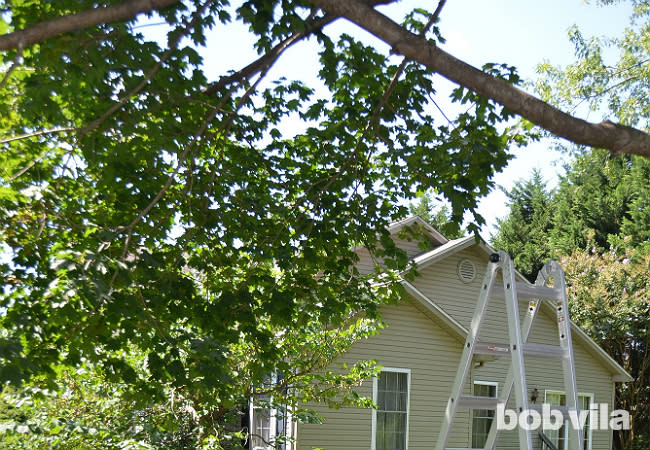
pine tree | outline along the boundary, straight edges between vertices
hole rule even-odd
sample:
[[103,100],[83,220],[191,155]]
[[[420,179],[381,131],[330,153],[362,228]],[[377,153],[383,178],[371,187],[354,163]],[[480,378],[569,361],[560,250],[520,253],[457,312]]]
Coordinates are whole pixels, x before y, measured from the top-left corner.
[[418,196],[419,199],[417,203],[413,203],[409,205],[409,212],[413,215],[418,215],[449,239],[454,239],[462,237],[466,234],[466,230],[453,221],[448,207],[444,204],[437,207],[432,200],[430,193],[423,193]]
[[503,190],[508,197],[509,214],[506,218],[498,220],[498,233],[492,240],[492,245],[497,249],[506,251],[513,259],[516,267],[529,281],[534,281],[538,271],[551,256],[552,250],[549,244],[548,233],[552,225],[552,192],[548,191],[546,184],[538,170],[534,170],[529,180],[519,180],[510,191]]
[[613,245],[618,247],[622,239],[629,235],[628,245],[634,246],[648,240],[650,219],[650,165],[647,159],[625,156],[612,159],[603,151],[590,150],[577,157],[561,179],[557,193],[551,238],[552,246],[565,256],[576,250],[585,249],[592,241],[601,252]]

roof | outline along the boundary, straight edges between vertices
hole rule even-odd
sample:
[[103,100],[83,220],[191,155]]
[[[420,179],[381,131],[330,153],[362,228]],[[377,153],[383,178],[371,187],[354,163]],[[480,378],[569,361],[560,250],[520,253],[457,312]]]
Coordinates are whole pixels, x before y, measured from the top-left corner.
[[[475,245],[489,255],[496,252],[482,238],[475,236],[468,236],[463,238],[452,240],[430,251],[412,258],[411,262],[421,269],[436,263],[464,249]],[[622,367],[582,330],[575,323],[571,322],[572,336],[584,344],[588,351],[605,365],[613,375],[612,380],[616,382],[632,381],[634,379]],[[450,315],[439,305],[429,298],[407,281],[401,282],[408,293],[439,318],[451,331],[465,339],[469,331]],[[518,271],[515,276],[521,281],[530,284]],[[547,302],[542,302],[542,308],[550,308],[554,314],[554,308]]]
[[428,236],[433,241],[438,245],[442,245],[447,243],[448,239],[433,227],[419,215],[414,215],[392,223],[387,229],[390,234],[394,234],[402,230],[403,228],[415,225],[422,227],[424,234]]

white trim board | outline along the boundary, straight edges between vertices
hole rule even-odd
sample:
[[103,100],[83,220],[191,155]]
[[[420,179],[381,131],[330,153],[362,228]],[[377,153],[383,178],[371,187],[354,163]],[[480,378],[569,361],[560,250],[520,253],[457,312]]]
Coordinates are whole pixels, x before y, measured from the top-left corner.
[[[411,389],[411,368],[406,368],[382,367],[380,372],[390,372],[407,373],[407,394],[406,417],[406,425],[405,448],[408,450],[409,438],[410,399]],[[371,443],[370,450],[376,450],[376,438],[377,416],[377,409],[372,407],[371,414]],[[377,403],[377,376],[373,377],[372,398],[376,406]]]

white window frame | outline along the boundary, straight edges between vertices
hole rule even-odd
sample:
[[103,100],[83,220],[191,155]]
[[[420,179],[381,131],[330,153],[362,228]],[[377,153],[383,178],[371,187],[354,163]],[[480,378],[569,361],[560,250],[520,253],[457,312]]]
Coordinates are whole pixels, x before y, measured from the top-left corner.
[[[588,419],[588,424],[587,447],[583,450],[591,450],[593,447],[593,425],[594,415],[590,411]],[[568,427],[570,426],[569,419],[565,419],[563,435],[563,446],[560,450],[568,450]],[[544,391],[544,403],[548,403],[547,400],[548,394],[557,394],[565,396],[565,405],[566,403],[566,391],[549,389]],[[584,392],[578,392],[578,402],[580,402],[580,397],[588,397],[590,406],[594,404],[594,400],[595,396],[594,393]],[[584,442],[584,435],[583,440]]]
[[[383,367],[380,372],[390,372],[407,373],[407,393],[406,416],[406,426],[405,449],[408,450],[409,440],[409,430],[410,408],[411,378],[411,369],[405,368]],[[372,407],[371,416],[371,420],[372,424],[371,429],[371,450],[376,450],[377,413],[377,409]],[[378,376],[373,376],[373,394],[372,398],[375,405],[377,404]]]
[[268,425],[269,429],[269,442],[273,442],[276,437],[277,425],[276,418],[277,412],[275,408],[269,408],[257,406],[254,403],[251,399],[249,407],[249,412],[250,416],[249,420],[250,424],[250,450],[268,450],[274,447],[270,445],[252,445],[260,439],[256,437],[259,433],[257,428],[255,427],[256,421],[256,415],[258,410],[263,410],[268,411],[268,415],[269,421]]
[[[270,445],[254,446],[255,438],[252,436],[258,434],[255,428],[255,410],[264,410],[268,411],[269,442],[274,443],[278,435],[278,418],[281,414],[281,421],[284,421],[284,427],[286,431],[286,437],[296,439],[297,435],[297,428],[294,422],[291,408],[287,408],[287,410],[281,413],[276,407],[266,407],[256,406],[253,397],[249,401],[249,426],[250,436],[249,438],[251,450],[268,450],[275,449],[276,445]],[[293,450],[296,443],[288,440],[283,448],[286,450]],[[273,373],[271,376],[270,385],[275,385],[277,382],[277,374]],[[273,396],[269,394],[268,399],[269,403],[273,401]]]
[[[595,396],[594,393],[580,393],[579,391],[578,396],[578,402],[581,397],[589,397],[589,406],[590,411],[588,420],[588,424],[587,447],[583,450],[591,450],[593,447],[592,436],[593,438],[594,415],[591,411],[591,407],[594,403]],[[583,438],[584,441],[584,435]]]
[[[474,396],[474,385],[480,385],[495,386],[495,396],[491,398],[498,398],[499,392],[498,390],[499,384],[498,382],[478,380],[474,380],[472,386],[472,391],[471,395]],[[474,411],[473,409],[470,418],[470,438],[472,444],[473,442],[474,432],[473,428],[474,422]],[[494,421],[496,417],[496,413],[493,419]]]

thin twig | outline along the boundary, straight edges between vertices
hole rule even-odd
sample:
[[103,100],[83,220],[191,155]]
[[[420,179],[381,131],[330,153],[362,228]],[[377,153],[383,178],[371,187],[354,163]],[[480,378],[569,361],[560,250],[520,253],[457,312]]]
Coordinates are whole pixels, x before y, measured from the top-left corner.
[[15,69],[21,64],[22,64],[22,45],[20,45],[17,50],[17,52],[13,62],[12,63],[10,67],[5,74],[3,78],[0,82],[0,89],[2,89]]
[[[205,95],[213,95],[220,89],[234,82],[240,82],[245,79],[250,79],[258,73],[262,71],[270,61],[278,58],[286,49],[300,41],[310,36],[332,22],[339,18],[338,16],[326,13],[322,17],[314,18],[318,8],[313,8],[309,16],[305,19],[303,31],[294,33],[286,39],[275,46],[270,51],[240,70],[230,75],[224,77],[206,87],[204,91]],[[361,0],[366,4],[372,7],[392,2],[393,0]]]
[[195,136],[185,148],[182,154],[180,155],[178,163],[173,172],[171,173],[163,186],[153,199],[144,209],[140,211],[136,218],[127,226],[127,236],[125,239],[124,249],[122,255],[122,259],[124,259],[128,253],[129,243],[136,225],[148,214],[164,195],[169,188],[180,170],[183,166],[188,154],[205,132],[209,125],[216,115],[218,111],[217,108],[210,113],[197,132]]
[[56,127],[58,128],[53,128],[24,134],[4,139],[0,139],[0,144],[3,144],[32,137],[63,132],[76,130],[76,127]]
[[203,13],[211,2],[208,0],[192,15],[192,20],[185,25],[182,33],[179,34],[170,46],[153,67],[135,87],[125,95],[121,97],[119,101],[112,106],[103,114],[99,117],[80,129],[79,134],[83,135],[95,129],[104,121],[123,106],[143,89],[162,67],[163,65],[177,49],[182,39],[186,36],[189,31],[200,19]]
[[[45,155],[52,149],[50,149],[49,148],[44,151],[36,158],[31,161],[24,167],[10,177],[8,181],[14,181],[14,180],[22,175],[30,169],[37,163],[42,159],[46,156]],[[69,151],[66,151],[66,155],[67,154],[71,153],[70,149]]]
[[287,49],[299,41],[310,35],[336,19],[336,16],[327,14],[322,17],[315,19],[310,23],[306,23],[306,30],[302,32],[297,32],[278,44],[261,57],[235,73],[222,78],[218,81],[211,84],[204,90],[204,94],[209,95],[213,95],[222,88],[234,82],[239,82],[245,79],[249,79],[266,68],[269,63],[276,60]]

